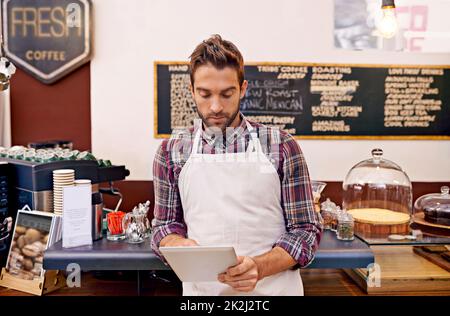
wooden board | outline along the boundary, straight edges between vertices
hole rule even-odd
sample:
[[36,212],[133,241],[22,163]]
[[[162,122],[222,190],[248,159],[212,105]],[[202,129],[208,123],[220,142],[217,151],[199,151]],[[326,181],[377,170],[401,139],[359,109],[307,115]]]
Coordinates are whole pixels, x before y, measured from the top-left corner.
[[441,256],[441,253],[431,253],[426,251],[421,248],[423,247],[415,246],[417,247],[413,247],[413,249],[414,253],[423,257],[442,268],[449,272],[450,272],[450,261],[448,261]]
[[57,270],[50,270],[46,271],[45,275],[46,276],[36,280],[25,280],[17,277],[7,272],[4,267],[1,272],[0,279],[0,286],[1,286],[28,293],[40,296],[47,293],[54,291],[60,288],[65,286],[66,282],[65,277]]
[[362,236],[369,238],[384,238],[391,234],[409,234],[409,223],[384,225],[386,224],[376,224],[362,223],[355,220],[354,225],[355,233],[359,234]]
[[345,269],[345,271],[367,294],[388,294],[397,292],[412,291],[420,292],[449,291],[450,296],[450,272],[447,271],[419,255],[415,254],[411,246],[371,246],[375,257],[375,266],[380,268],[378,271],[379,281],[378,285],[375,278],[377,271],[372,270],[369,275],[369,269]]

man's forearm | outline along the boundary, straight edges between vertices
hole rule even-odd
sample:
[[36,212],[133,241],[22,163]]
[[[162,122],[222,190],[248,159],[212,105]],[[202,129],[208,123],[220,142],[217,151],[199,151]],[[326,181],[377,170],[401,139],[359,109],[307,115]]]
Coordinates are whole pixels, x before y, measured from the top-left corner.
[[258,279],[260,280],[265,277],[284,271],[296,265],[297,263],[293,257],[287,252],[283,248],[276,246],[268,252],[264,254],[254,257],[253,258],[258,268]]

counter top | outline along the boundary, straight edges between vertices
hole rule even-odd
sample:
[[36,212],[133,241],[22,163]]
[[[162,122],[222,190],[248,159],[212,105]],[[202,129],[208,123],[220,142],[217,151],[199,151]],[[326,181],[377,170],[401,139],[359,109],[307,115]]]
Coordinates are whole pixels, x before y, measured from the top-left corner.
[[[171,269],[163,263],[154,253],[151,249],[149,239],[140,244],[130,244],[124,241],[117,242],[109,241],[104,237],[100,240],[94,242],[92,246],[85,246],[70,248],[62,248],[62,242],[60,241],[45,251],[43,264],[45,269],[58,270],[66,270],[67,265],[71,263],[75,263],[79,264],[82,270],[167,270]],[[337,239],[334,232],[328,231],[324,231],[320,245],[314,260],[307,268],[366,268],[369,264],[374,262],[374,256],[370,248],[362,241],[357,237],[352,241],[341,241]]]

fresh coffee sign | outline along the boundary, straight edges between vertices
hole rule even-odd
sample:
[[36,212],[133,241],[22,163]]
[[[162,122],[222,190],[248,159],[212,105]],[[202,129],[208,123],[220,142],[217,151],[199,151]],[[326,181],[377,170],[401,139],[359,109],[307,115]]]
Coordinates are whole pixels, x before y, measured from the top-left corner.
[[85,63],[89,60],[91,52],[91,0],[2,0],[2,12],[4,48],[6,54],[17,66],[26,71],[42,82],[50,84],[56,81]]

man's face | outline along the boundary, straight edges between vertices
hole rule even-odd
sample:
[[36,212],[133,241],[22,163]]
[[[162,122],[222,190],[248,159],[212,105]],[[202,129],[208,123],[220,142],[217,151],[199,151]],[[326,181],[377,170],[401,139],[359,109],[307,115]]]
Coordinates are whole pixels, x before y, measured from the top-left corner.
[[197,106],[198,113],[206,127],[213,127],[220,128],[223,132],[229,126],[235,127],[239,121],[238,115],[239,111],[240,100],[245,94],[247,86],[247,81],[244,81],[241,87],[239,86],[238,73],[233,67],[226,67],[222,69],[218,69],[208,63],[197,68],[194,74],[194,86],[191,88],[194,100]]

